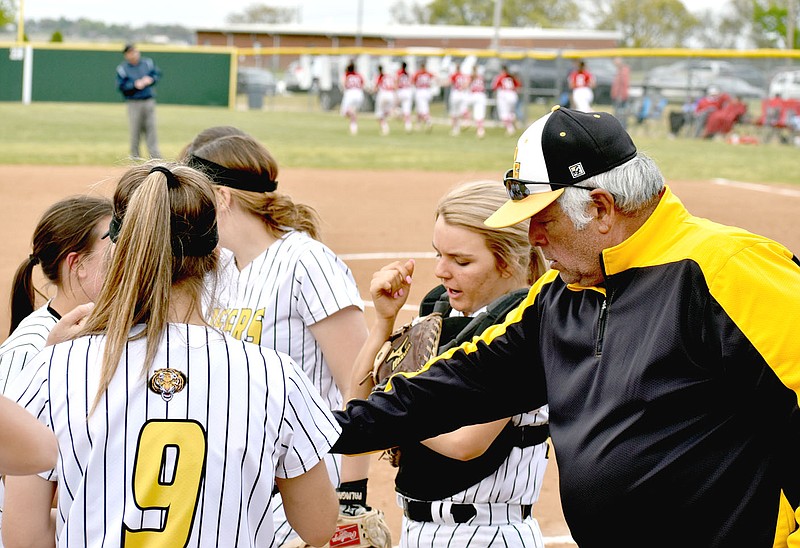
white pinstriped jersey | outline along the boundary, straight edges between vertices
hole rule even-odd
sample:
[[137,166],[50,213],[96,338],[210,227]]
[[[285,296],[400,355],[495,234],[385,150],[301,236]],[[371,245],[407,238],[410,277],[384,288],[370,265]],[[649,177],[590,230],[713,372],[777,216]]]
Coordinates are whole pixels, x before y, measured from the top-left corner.
[[[351,271],[327,246],[300,231],[289,231],[239,272],[231,252],[223,249],[220,257],[223,271],[219,292],[222,306],[212,309],[210,323],[223,329],[234,337],[257,343],[289,354],[306,374],[331,409],[341,409],[343,398],[317,342],[310,331],[310,326],[349,306],[356,306],[363,311],[363,304]],[[280,496],[276,495],[274,502],[277,546],[295,535],[285,519]],[[335,485],[339,486],[341,474],[341,455],[328,454],[325,459],[331,481]]]
[[[544,548],[544,542],[536,517],[529,517],[523,521],[517,518],[507,519],[515,513],[503,510],[510,505],[517,509],[522,505],[533,505],[538,501],[548,460],[548,448],[547,441],[530,447],[513,447],[508,456],[496,470],[475,484],[460,492],[436,502],[431,512],[436,515],[436,509],[441,508],[443,515],[447,513],[446,507],[447,503],[460,503],[475,504],[480,513],[480,525],[412,521],[403,516],[399,548],[471,546],[506,548]],[[545,405],[529,412],[511,417],[512,424],[517,427],[545,425],[549,423],[549,407]],[[452,309],[449,317],[464,317],[462,312]],[[487,310],[485,306],[473,312],[474,317]],[[484,522],[485,513],[492,516],[491,525]],[[403,496],[398,494],[398,504],[402,505]]]
[[[170,324],[146,380],[141,371],[146,341],[130,341],[106,393],[91,416],[86,418],[98,385],[104,337],[93,336],[62,343],[39,354],[11,387],[13,397],[54,430],[60,444],[57,468],[41,477],[58,481],[57,546],[111,547],[130,542],[167,546],[270,546],[273,541],[273,524],[269,507],[275,477],[296,477],[317,464],[338,436],[339,429],[326,406],[307,379],[288,356],[236,340],[205,326]],[[179,369],[187,378],[186,386],[168,401],[147,388],[147,381],[157,368]]]
[[58,320],[49,307],[50,302],[39,308],[23,319],[14,331],[0,346],[0,392],[5,393],[7,386],[20,372],[30,359],[45,347],[46,339]]
[[[502,505],[533,505],[539,498],[548,459],[548,446],[546,442],[523,448],[514,447],[507,458],[493,473],[467,489],[443,500],[455,503],[473,503],[479,506],[494,503],[493,510],[498,519],[491,525],[447,524],[432,522],[415,522],[403,516],[400,544],[401,548],[464,546],[536,548],[544,548],[543,538],[535,517],[510,523],[502,509]],[[536,410],[512,417],[511,421],[515,426],[542,425],[548,423],[548,405]]]
[[351,271],[329,248],[302,232],[290,231],[238,272],[230,252],[223,249],[221,260],[228,276],[223,278],[219,301],[225,306],[212,310],[210,323],[237,338],[262,345],[290,355],[303,370],[332,409],[340,409],[343,403],[342,397],[320,348],[308,327],[349,306],[355,306],[363,310],[363,304]]

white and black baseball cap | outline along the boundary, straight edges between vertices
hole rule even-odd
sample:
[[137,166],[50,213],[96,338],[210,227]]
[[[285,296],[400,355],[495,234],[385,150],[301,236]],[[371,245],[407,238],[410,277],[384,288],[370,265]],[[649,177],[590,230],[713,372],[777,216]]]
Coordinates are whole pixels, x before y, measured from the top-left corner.
[[556,106],[549,113],[535,121],[520,137],[515,152],[513,167],[505,174],[504,181],[510,199],[484,222],[488,227],[499,228],[514,225],[534,215],[556,200],[564,191],[565,187],[589,188],[578,183],[610,170],[634,158],[637,150],[629,135],[616,118],[612,114],[601,112],[582,112]]

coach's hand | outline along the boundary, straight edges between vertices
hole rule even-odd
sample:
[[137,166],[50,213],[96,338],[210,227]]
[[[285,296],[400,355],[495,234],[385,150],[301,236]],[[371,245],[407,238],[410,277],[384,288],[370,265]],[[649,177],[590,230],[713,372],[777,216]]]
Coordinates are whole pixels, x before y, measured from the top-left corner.
[[50,332],[45,345],[49,346],[75,338],[83,327],[89,314],[94,307],[94,303],[89,302],[76,307],[62,317]]

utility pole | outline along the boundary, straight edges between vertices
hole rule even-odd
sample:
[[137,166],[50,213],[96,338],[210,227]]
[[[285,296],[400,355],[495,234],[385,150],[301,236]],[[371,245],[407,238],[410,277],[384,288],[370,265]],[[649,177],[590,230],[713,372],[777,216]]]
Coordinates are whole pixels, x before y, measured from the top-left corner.
[[494,34],[492,42],[491,47],[495,52],[499,52],[500,48],[500,36],[499,38],[500,31],[502,11],[502,0],[494,0],[494,11],[493,18]]
[[357,25],[355,41],[355,47],[362,47],[362,31],[363,9],[363,0],[358,0],[357,17]]
[[787,0],[788,7],[787,11],[786,38],[786,42],[787,44],[786,49],[794,49],[795,41],[794,39],[796,30],[797,8],[797,0]]
[[19,8],[17,28],[17,40],[18,44],[22,44],[24,41],[25,32],[24,31],[24,0],[19,0]]

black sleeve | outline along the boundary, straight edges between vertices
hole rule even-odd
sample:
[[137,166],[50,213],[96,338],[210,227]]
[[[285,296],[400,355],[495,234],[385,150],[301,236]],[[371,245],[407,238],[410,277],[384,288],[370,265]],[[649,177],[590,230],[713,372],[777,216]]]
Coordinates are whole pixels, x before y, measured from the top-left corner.
[[545,382],[538,349],[538,314],[532,306],[509,316],[505,324],[490,327],[474,342],[466,343],[429,363],[420,373],[394,375],[385,392],[372,393],[367,400],[351,400],[344,411],[334,411],[335,416],[344,431],[330,452],[350,454],[366,453],[425,439],[466,425],[487,422],[529,411],[547,403]]

